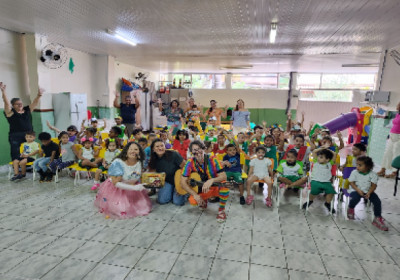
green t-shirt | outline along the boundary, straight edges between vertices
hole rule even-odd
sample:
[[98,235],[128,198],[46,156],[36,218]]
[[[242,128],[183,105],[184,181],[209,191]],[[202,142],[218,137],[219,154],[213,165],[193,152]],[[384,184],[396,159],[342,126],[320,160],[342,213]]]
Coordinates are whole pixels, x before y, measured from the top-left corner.
[[125,130],[126,126],[123,124],[119,125],[116,126],[120,128],[121,128],[122,132],[122,133],[118,135],[118,139],[119,138],[123,139],[125,135]]

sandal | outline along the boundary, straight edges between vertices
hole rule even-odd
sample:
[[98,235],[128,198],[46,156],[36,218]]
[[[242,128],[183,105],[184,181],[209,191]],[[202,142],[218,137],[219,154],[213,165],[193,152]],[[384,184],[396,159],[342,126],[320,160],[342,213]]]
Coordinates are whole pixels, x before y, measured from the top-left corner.
[[385,178],[396,178],[397,174],[395,171],[394,173],[388,174],[390,175],[385,175]]
[[254,198],[254,196],[252,195],[248,195],[246,199],[246,204],[249,205],[253,202]]
[[385,170],[380,170],[382,171],[377,172],[377,175],[380,177],[384,177],[385,175]]

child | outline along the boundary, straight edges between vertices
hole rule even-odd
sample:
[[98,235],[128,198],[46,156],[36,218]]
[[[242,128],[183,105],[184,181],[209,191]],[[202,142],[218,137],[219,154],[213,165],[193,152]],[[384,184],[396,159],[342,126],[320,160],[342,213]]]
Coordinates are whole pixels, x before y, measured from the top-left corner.
[[217,137],[217,143],[215,144],[214,145],[213,151],[214,155],[221,154],[225,154],[226,152],[226,147],[225,149],[226,143],[226,139],[224,134],[219,134]]
[[137,143],[141,146],[143,150],[147,148],[148,146],[148,141],[145,137],[141,137],[143,138],[138,139]]
[[268,194],[266,194],[266,190],[263,191],[265,199],[266,205],[268,207],[272,207],[272,181],[270,177],[273,174],[271,161],[267,158],[265,158],[266,150],[264,146],[257,147],[255,152],[257,157],[251,160],[250,163],[249,177],[247,181],[247,195],[246,202],[249,206],[255,198],[251,193],[251,187],[254,182],[259,180],[263,180],[267,184],[268,188]]
[[160,138],[163,142],[165,146],[166,149],[171,149],[172,147],[172,146],[169,141],[168,136],[168,132],[164,130],[163,129],[160,133]]
[[122,132],[121,128],[117,127],[119,126],[114,126],[110,129],[109,134],[109,138],[107,139],[105,139],[105,141],[113,139],[111,140],[114,140],[116,142],[118,147],[122,147],[122,141],[123,141],[119,136]]
[[95,128],[91,127],[87,128],[86,128],[84,132],[85,135],[80,139],[81,141],[81,143],[83,143],[82,139],[92,139],[91,141],[93,145],[97,145],[98,143],[98,138],[95,138],[96,130]]
[[[140,180],[143,166],[142,164],[144,156],[143,150],[141,148],[136,142],[129,142],[124,148],[120,155],[111,163],[108,172],[110,178],[108,179],[100,185],[94,204],[99,210],[99,212],[108,217],[120,219],[123,219],[147,215],[151,210],[152,204],[147,194],[147,190],[140,184],[136,185]],[[128,185],[130,189],[123,189]]]
[[94,151],[93,144],[93,138],[88,138],[88,139],[84,137],[84,138],[81,139],[83,147],[79,150],[78,155],[78,163],[80,167],[89,169],[98,167],[98,162],[99,164],[102,160],[101,158],[97,158],[99,153],[99,149],[95,150]]
[[[283,159],[286,159],[287,155],[287,152],[293,149],[295,149],[298,154],[297,156],[297,160],[303,162],[303,169],[305,170],[309,170],[309,157],[311,152],[311,148],[307,146],[304,145],[305,141],[304,135],[300,134],[297,134],[294,139],[294,144],[292,145],[285,145],[283,140],[282,142],[281,140],[278,150],[283,151],[285,151],[285,155],[284,155]],[[284,138],[285,137],[289,136],[286,134],[284,134]]]
[[278,172],[278,176],[277,180],[281,183],[280,187],[290,188],[299,187],[303,185],[307,182],[307,177],[303,177],[303,169],[301,165],[297,161],[297,154],[296,150],[292,149],[287,154],[286,161],[281,162],[276,170]]
[[39,158],[34,161],[34,168],[40,175],[40,183],[45,181],[49,182],[52,180],[53,174],[50,169],[48,170],[47,164],[51,164],[54,160],[59,158],[60,153],[58,145],[51,140],[51,136],[48,132],[43,132],[39,134],[38,138],[41,142],[41,150],[39,153]]
[[[67,127],[67,132],[69,137],[69,141],[73,143],[77,143],[78,141],[77,136],[79,132],[78,131],[77,127],[75,125],[71,125]],[[49,121],[47,121],[47,126],[52,130],[58,135],[62,132],[61,130],[51,125]]]
[[102,173],[108,169],[113,159],[119,155],[120,153],[118,142],[114,140],[116,139],[111,139],[107,141],[106,142],[106,148],[107,150],[105,152],[104,157],[100,163],[98,168],[95,173],[94,184],[91,188],[91,190],[95,190],[99,187],[100,183],[100,177]]
[[[309,200],[308,207],[312,204],[315,196],[323,192],[326,194],[326,199],[325,206],[330,212],[332,207],[332,213],[336,212],[331,203],[332,199],[336,192],[331,182],[332,176],[331,170],[332,166],[331,160],[336,157],[336,153],[331,151],[328,146],[324,146],[313,151],[314,164],[311,173],[311,191],[309,196]],[[303,209],[307,209],[307,202],[303,204]]]
[[234,181],[239,184],[240,200],[240,204],[243,205],[245,204],[245,199],[243,195],[244,193],[244,187],[242,177],[242,171],[240,163],[240,155],[238,151],[236,146],[233,144],[229,144],[226,146],[226,150],[227,154],[223,157],[222,166],[225,166],[224,170],[226,174],[227,180],[230,180],[232,177]]
[[137,141],[141,138],[145,137],[146,136],[142,133],[142,129],[138,128],[139,129],[134,129],[132,133],[132,135],[130,141]]
[[144,138],[139,139],[139,143],[144,151],[145,155],[143,166],[145,170],[148,168],[148,164],[151,156],[151,145],[154,140],[157,139],[157,135],[154,133],[150,133],[148,137],[148,142],[146,139],[146,146],[142,145],[144,144]]
[[267,151],[265,157],[269,158],[274,160],[274,164],[273,169],[274,171],[278,167],[277,148],[274,144],[275,144],[275,141],[273,136],[271,135],[266,135],[264,139],[264,145]]
[[118,136],[118,138],[123,139],[125,138],[125,131],[126,127],[123,123],[122,125],[122,117],[118,116],[117,115],[114,119],[117,127],[119,127],[121,130],[121,132]]
[[255,153],[255,149],[261,145],[265,144],[263,142],[265,136],[264,135],[264,128],[261,126],[258,125],[254,127],[254,133],[251,137],[250,140],[249,153],[250,155],[254,155]]
[[238,133],[237,138],[238,148],[239,146],[240,150],[246,154],[248,154],[248,141],[245,140],[245,134],[243,132],[239,132],[241,133]]
[[360,143],[357,143],[353,145],[352,150],[352,154],[346,156],[346,161],[344,165],[340,167],[340,171],[341,170],[343,175],[339,182],[340,192],[341,190],[340,200],[343,201],[343,193],[348,191],[346,190],[349,189],[349,183],[348,179],[352,171],[356,169],[356,163],[357,157],[358,157],[365,154],[366,150],[366,148],[364,144]]
[[377,187],[378,177],[376,173],[372,171],[374,164],[371,158],[366,156],[361,156],[357,158],[356,170],[351,173],[349,180],[351,187],[352,191],[350,194],[350,198],[349,206],[347,214],[349,219],[354,219],[354,209],[360,200],[362,198],[369,199],[374,207],[374,214],[375,218],[371,224],[384,231],[388,231],[388,227],[385,225],[384,220],[381,215],[381,201],[375,191]]
[[186,161],[187,157],[187,153],[189,148],[190,140],[188,139],[189,137],[187,131],[183,130],[178,130],[176,134],[175,139],[173,142],[173,149],[179,152],[179,153]]
[[53,160],[53,161],[49,166],[50,170],[52,171],[53,175],[56,173],[57,169],[61,170],[73,164],[74,164],[76,157],[77,152],[75,147],[73,143],[69,141],[69,136],[67,132],[63,131],[59,134],[58,138],[60,141],[59,145],[60,147],[61,155],[62,156],[57,159]]
[[[19,158],[14,160],[13,163],[14,175],[11,179],[11,181],[13,181],[21,179],[25,177],[26,177],[26,167],[27,163],[34,162],[39,152],[39,144],[33,140],[35,140],[35,133],[34,131],[30,131],[25,134],[25,136],[26,142],[22,144],[23,146],[23,151]],[[19,173],[19,168],[21,168],[21,173]]]
[[91,127],[95,129],[94,137],[99,138],[100,138],[100,132],[106,129],[106,119],[103,119],[104,126],[102,127],[98,127],[98,120],[96,118],[92,118],[91,121]]
[[217,142],[216,130],[214,128],[210,128],[208,131],[208,132],[205,137],[204,141],[209,141],[214,144],[215,143]]
[[206,149],[205,150],[205,154],[208,156],[212,156],[213,145],[212,144],[210,141],[204,141],[204,145]]

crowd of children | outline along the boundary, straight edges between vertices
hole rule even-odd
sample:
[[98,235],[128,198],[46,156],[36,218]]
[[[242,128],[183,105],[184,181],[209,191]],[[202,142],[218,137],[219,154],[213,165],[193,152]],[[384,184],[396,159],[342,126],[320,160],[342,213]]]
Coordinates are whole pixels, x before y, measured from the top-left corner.
[[[311,129],[307,131],[303,129],[304,113],[302,122],[292,123],[290,114],[285,132],[279,124],[268,127],[265,122],[254,127],[252,131],[240,132],[236,135],[228,128],[217,124],[215,116],[211,116],[205,125],[200,125],[200,118],[204,117],[194,104],[186,114],[186,123],[163,128],[158,128],[146,135],[139,129],[135,129],[129,139],[126,135],[125,128],[119,115],[114,119],[115,125],[111,127],[106,138],[103,137],[105,126],[99,128],[97,119],[92,119],[87,127],[82,124],[80,132],[73,124],[63,131],[48,124],[49,128],[58,134],[58,143],[54,142],[49,133],[43,132],[38,135],[40,146],[35,142],[35,132],[26,132],[26,139],[20,157],[13,162],[14,174],[11,180],[16,181],[26,177],[26,164],[33,161],[34,169],[40,176],[40,182],[51,181],[55,173],[76,163],[82,168],[86,168],[95,174],[92,190],[99,189],[101,180],[107,180],[107,172],[121,152],[124,146],[129,146],[129,142],[136,142],[140,153],[143,151],[143,157],[139,160],[142,172],[147,170],[152,152],[150,146],[155,139],[159,139],[165,144],[165,148],[176,150],[185,161],[192,156],[189,150],[190,143],[196,140],[204,141],[207,156],[215,156],[219,159],[229,181],[235,181],[239,188],[240,195],[239,204],[252,204],[254,198],[252,191],[253,182],[264,185],[264,202],[267,207],[272,207],[273,180],[276,179],[280,188],[296,191],[310,183],[309,200],[303,206],[304,210],[312,205],[314,196],[325,193],[325,207],[334,214],[335,210],[331,202],[336,192],[332,181],[338,169],[345,174],[341,187],[350,198],[350,202],[347,215],[349,219],[354,219],[354,209],[361,198],[369,199],[374,206],[375,217],[373,224],[384,231],[388,229],[381,215],[381,202],[375,192],[378,177],[372,170],[373,164],[372,159],[364,155],[365,149],[364,144],[355,144],[352,149],[352,154],[347,157],[345,165],[341,166],[337,154],[344,146],[340,132],[336,132],[340,142],[338,147],[328,130],[315,130],[311,135]],[[128,151],[124,150],[125,158]]]

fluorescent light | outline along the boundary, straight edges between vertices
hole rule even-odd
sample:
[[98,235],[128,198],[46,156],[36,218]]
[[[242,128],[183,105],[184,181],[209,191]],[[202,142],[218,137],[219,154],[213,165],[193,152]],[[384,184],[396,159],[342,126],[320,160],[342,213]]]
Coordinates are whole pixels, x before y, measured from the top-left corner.
[[277,31],[277,23],[271,23],[271,27],[269,37],[270,43],[274,44],[276,39]]
[[342,67],[379,67],[379,64],[377,63],[371,63],[367,64],[342,64]]
[[109,29],[107,29],[107,33],[111,35],[112,35],[120,40],[133,46],[136,46],[137,44],[136,42],[122,35],[117,32],[113,31]]

